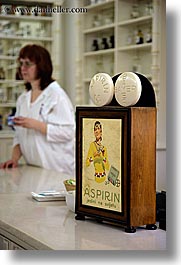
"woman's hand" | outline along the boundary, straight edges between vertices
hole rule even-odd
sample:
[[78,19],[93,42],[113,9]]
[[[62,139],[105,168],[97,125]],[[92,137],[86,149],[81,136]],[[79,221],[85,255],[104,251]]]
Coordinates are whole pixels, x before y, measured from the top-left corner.
[[14,121],[15,126],[20,126],[26,128],[30,128],[32,129],[36,126],[35,125],[36,120],[31,118],[23,117],[16,117],[15,116]]
[[45,135],[47,130],[47,126],[46,123],[39,121],[38,120],[26,117],[16,117],[15,116],[14,121],[15,126],[20,126],[24,128],[37,130],[38,131]]
[[15,161],[11,159],[12,160],[9,160],[5,162],[0,164],[0,169],[12,168],[16,168],[18,166],[18,162]]

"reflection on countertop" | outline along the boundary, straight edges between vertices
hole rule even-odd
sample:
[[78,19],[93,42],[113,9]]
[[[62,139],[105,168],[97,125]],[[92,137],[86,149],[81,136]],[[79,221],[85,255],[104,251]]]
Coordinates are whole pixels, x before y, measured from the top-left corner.
[[17,168],[11,169],[0,170],[0,179],[1,183],[0,188],[0,193],[19,193],[30,192],[35,191],[33,192],[38,192],[41,190],[48,190],[53,189],[58,190],[65,189],[63,182],[64,179],[70,178],[73,176],[66,175],[62,175],[62,173],[60,173],[53,171],[44,169],[37,167],[23,165]]

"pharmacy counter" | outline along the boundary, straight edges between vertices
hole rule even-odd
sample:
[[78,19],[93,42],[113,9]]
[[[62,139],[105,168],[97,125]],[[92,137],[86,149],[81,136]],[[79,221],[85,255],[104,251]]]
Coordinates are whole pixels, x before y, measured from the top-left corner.
[[65,201],[38,202],[32,198],[31,191],[38,192],[42,190],[46,190],[53,189],[60,190],[64,189],[63,180],[72,177],[55,172],[35,167],[26,166],[22,166],[16,169],[0,170],[0,249],[16,249],[59,250],[135,250],[166,250],[166,232],[160,229],[150,231],[143,228],[138,228],[136,234],[126,234],[122,228],[108,224],[98,223],[94,220],[90,219],[83,221],[79,221],[75,220],[75,215],[67,207]]

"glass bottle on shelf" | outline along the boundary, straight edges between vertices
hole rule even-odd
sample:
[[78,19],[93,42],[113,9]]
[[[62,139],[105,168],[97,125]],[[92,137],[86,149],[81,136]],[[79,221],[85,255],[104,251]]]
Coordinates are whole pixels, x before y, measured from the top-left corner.
[[114,10],[109,10],[109,12],[106,12],[103,17],[103,24],[106,25],[112,24],[114,21]]
[[46,32],[44,24],[41,24],[40,31],[40,35],[41,37],[45,37],[46,36]]
[[131,15],[130,14],[131,18],[133,18],[134,19],[139,17],[140,15],[139,11],[138,6],[139,5],[135,4],[132,6]]
[[93,0],[88,1],[90,2],[90,5],[92,5],[96,3],[96,2],[97,1]]
[[95,68],[95,73],[101,72],[105,72],[104,65],[103,64],[103,60],[102,56],[98,56],[96,62],[96,68],[95,66],[96,70]]
[[98,41],[97,39],[94,39],[92,45],[92,51],[98,51],[99,50],[99,46]]
[[135,55],[135,57],[133,59],[132,71],[135,72],[141,73],[142,69],[139,56],[137,55]]
[[40,36],[40,30],[41,30],[39,26],[36,28],[36,35],[35,33],[36,37],[38,37]]
[[152,34],[151,29],[149,29],[146,34],[146,41],[147,43],[151,43],[152,41]]
[[19,52],[21,48],[21,43],[16,42],[14,46],[14,56],[18,56]]
[[144,37],[142,32],[143,31],[139,29],[136,34],[136,36],[135,40],[136,44],[143,44],[144,42]]
[[29,36],[31,36],[31,29],[30,25],[27,25],[26,28],[26,34],[27,38]]
[[133,43],[133,36],[132,32],[129,32],[126,40],[126,44],[128,45],[132,45]]
[[145,14],[145,16],[149,16],[152,15],[153,11],[153,7],[151,3],[147,3],[145,6],[144,16]]
[[96,0],[90,0],[90,5],[93,5],[98,3],[100,1]]
[[109,45],[107,41],[107,38],[103,37],[105,38],[102,38],[101,47],[101,49],[108,49],[109,47]]
[[114,74],[114,56],[111,56],[108,64],[109,65],[109,69],[108,74],[109,72],[110,76],[113,76]]
[[113,34],[111,37],[110,35],[110,39],[109,44],[110,42],[109,47],[110,48],[114,48],[115,47],[114,36]]
[[97,27],[101,26],[101,21],[102,19],[100,15],[96,15],[94,16],[93,17],[92,25],[93,27]]

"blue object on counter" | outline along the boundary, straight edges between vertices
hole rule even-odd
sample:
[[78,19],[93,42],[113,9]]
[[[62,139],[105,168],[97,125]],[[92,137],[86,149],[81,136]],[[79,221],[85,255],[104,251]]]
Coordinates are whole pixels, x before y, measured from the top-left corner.
[[7,119],[7,123],[9,127],[10,127],[14,130],[15,130],[14,125],[14,116],[9,115]]
[[14,119],[16,111],[16,107],[14,107],[11,109],[11,113],[8,115],[7,120],[7,125],[13,129],[11,130],[15,130],[14,124],[15,126],[14,121]]

